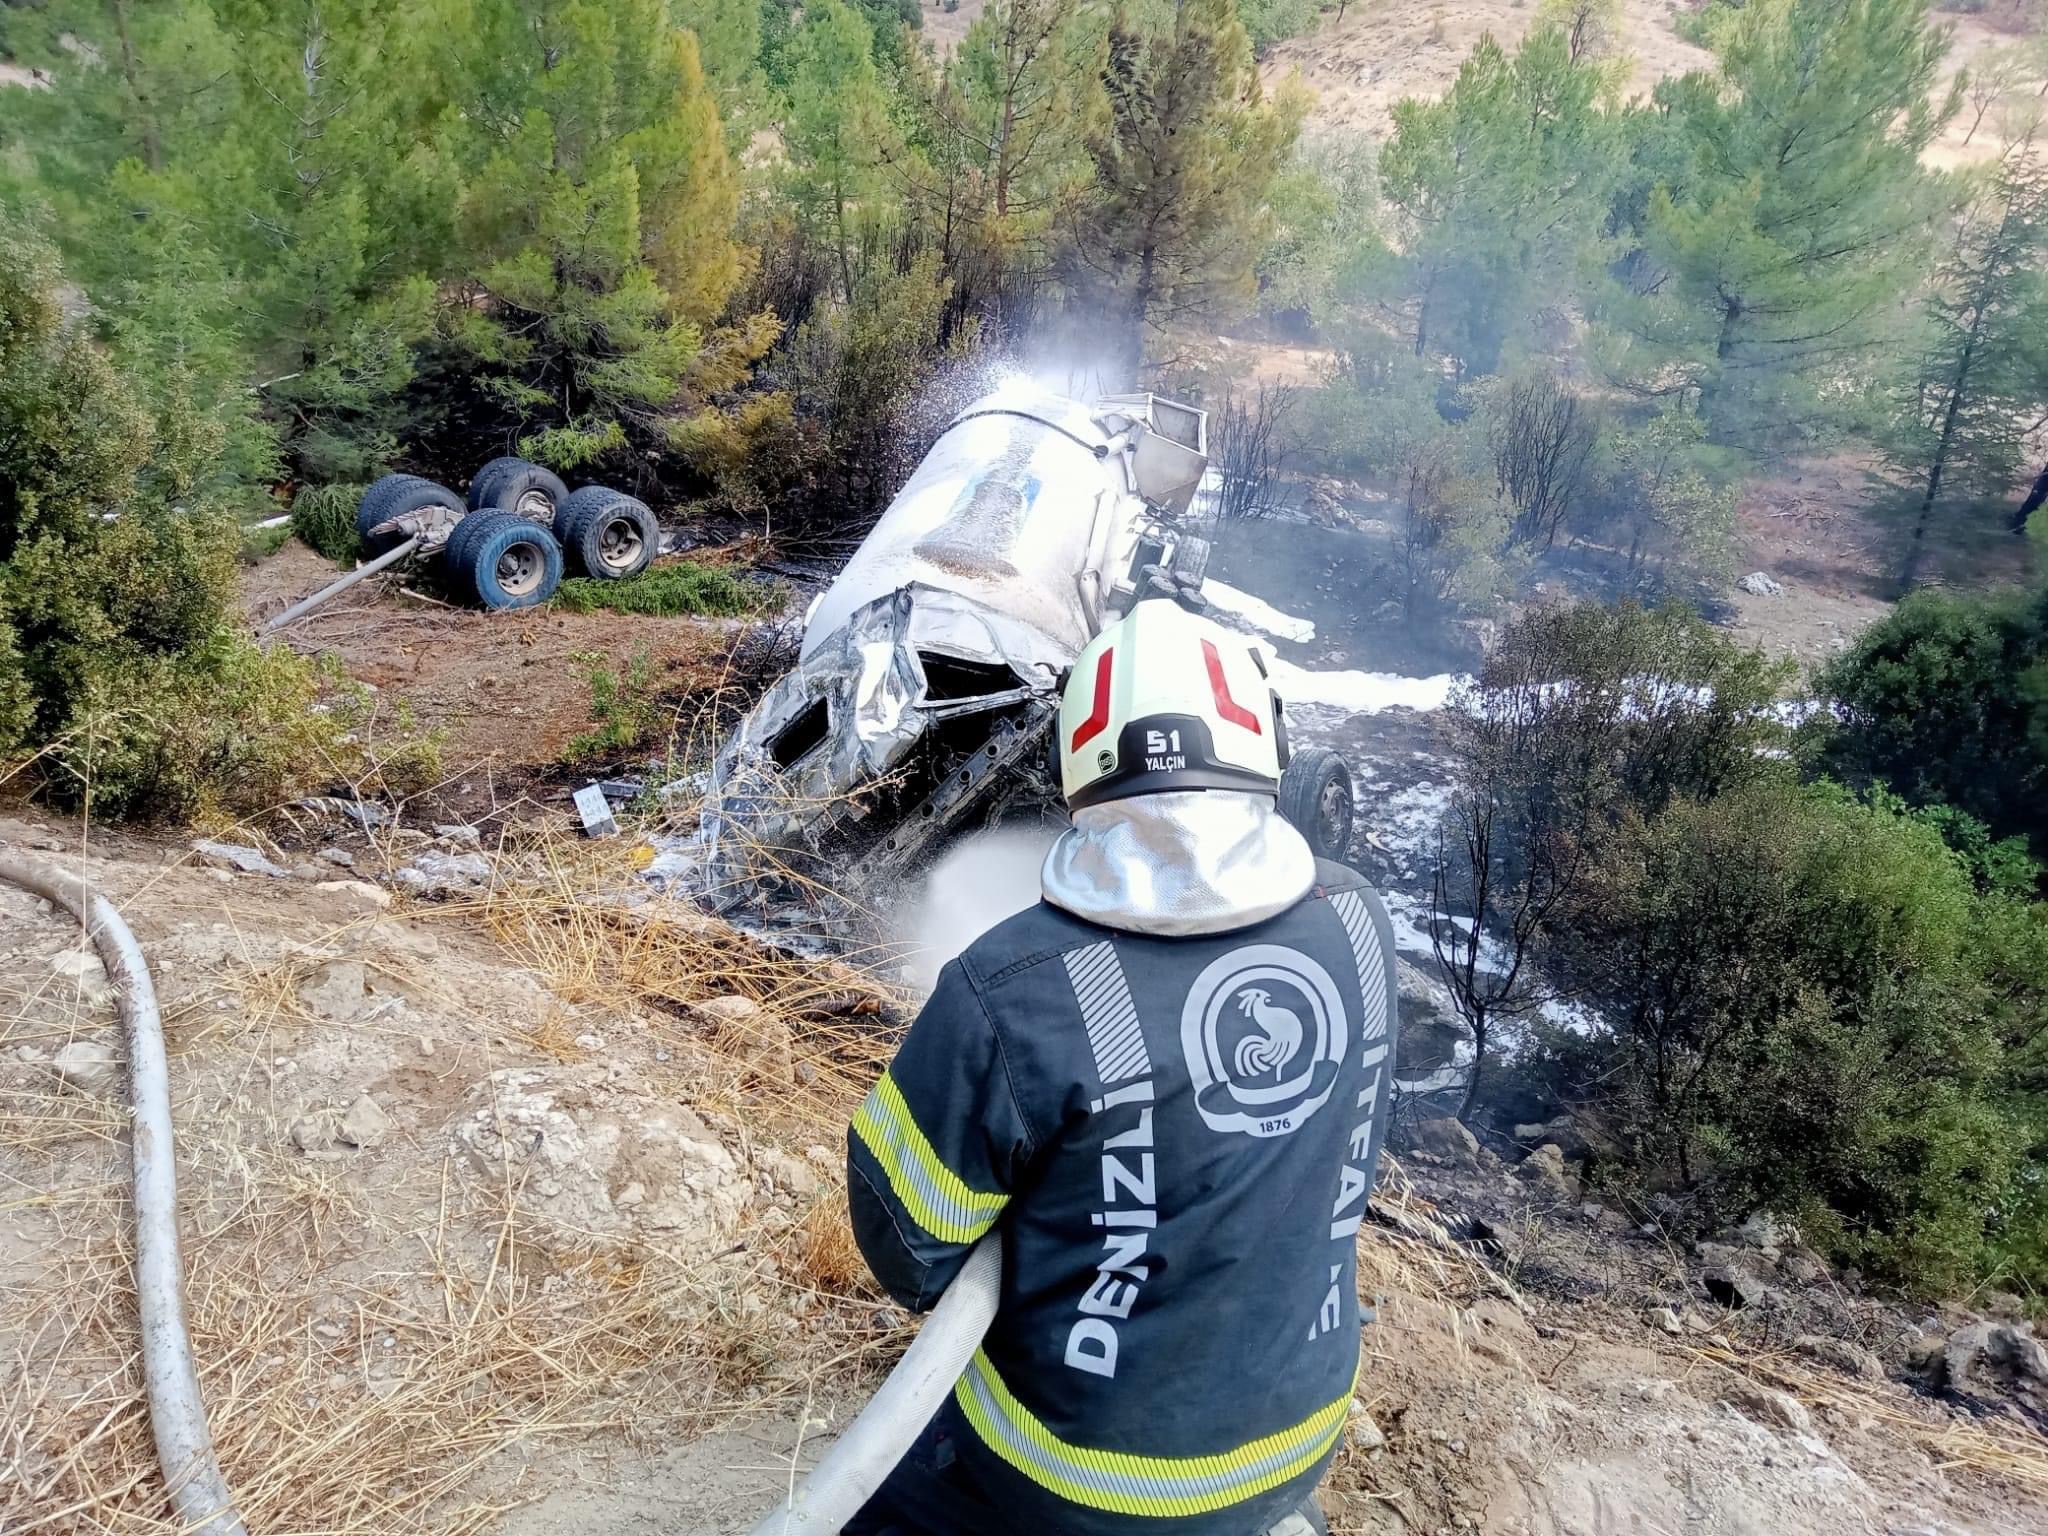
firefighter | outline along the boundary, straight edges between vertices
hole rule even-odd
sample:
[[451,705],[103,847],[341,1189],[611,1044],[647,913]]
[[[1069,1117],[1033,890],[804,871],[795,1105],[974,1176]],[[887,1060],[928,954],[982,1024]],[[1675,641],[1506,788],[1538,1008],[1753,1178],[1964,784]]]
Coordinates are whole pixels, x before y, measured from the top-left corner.
[[1343,1436],[1361,1354],[1355,1247],[1386,1126],[1396,1026],[1393,934],[1379,897],[1349,868],[1319,860],[1275,806],[1286,750],[1280,705],[1247,641],[1167,600],[1145,600],[1081,656],[1064,694],[1057,730],[1072,823],[1045,860],[1040,904],[988,931],[950,965],[850,1128],[848,1189],[854,1233],[875,1276],[905,1308],[930,1309],[985,1233],[1000,1227],[1006,1250],[1000,1302],[991,1331],[939,1415],[849,1528],[862,1536],[1120,1536],[1164,1532],[1244,1536],[1325,1530],[1311,1494]]

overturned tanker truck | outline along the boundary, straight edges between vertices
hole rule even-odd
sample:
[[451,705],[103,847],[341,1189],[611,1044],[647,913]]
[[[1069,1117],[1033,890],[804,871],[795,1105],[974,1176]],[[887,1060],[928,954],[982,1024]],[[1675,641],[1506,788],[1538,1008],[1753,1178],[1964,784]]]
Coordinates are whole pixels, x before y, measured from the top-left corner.
[[[1060,791],[1052,735],[1063,677],[1090,639],[1142,597],[1167,596],[1199,607],[1216,497],[1204,411],[1148,394],[1111,396],[1090,406],[1019,383],[980,400],[953,420],[844,569],[806,613],[797,666],[762,697],[729,738],[714,767],[703,832],[713,900],[730,910],[793,874],[875,883],[913,870],[953,836],[1017,816],[1057,816]],[[1334,752],[1296,751],[1283,780],[1281,806],[1318,854],[1342,858],[1352,824],[1352,775]]]

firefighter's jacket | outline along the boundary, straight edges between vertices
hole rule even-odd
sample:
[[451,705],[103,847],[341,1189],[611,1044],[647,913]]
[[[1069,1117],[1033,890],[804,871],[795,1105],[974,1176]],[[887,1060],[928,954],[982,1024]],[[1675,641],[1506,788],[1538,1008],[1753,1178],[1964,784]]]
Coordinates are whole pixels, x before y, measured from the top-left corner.
[[983,1234],[1000,1226],[1007,1252],[995,1324],[943,1412],[965,1469],[1019,1532],[1103,1536],[1163,1531],[1251,1536],[1295,1506],[1321,1476],[1345,1428],[1360,1355],[1355,1246],[1387,1121],[1396,1021],[1392,933],[1381,900],[1348,868],[1321,862],[1309,896],[1277,916],[1233,931],[1173,939],[1101,928],[1042,902],[991,930],[944,970],[933,995],[848,1134],[853,1227],[870,1267],[904,1306],[930,1308]]

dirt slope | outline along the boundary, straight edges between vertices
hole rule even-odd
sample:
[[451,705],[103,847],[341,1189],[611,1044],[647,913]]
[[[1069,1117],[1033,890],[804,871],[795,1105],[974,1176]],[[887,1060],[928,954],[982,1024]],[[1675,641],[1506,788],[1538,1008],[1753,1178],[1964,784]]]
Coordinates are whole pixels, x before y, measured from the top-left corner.
[[[187,847],[21,816],[0,821],[0,841],[82,866],[120,901],[153,960],[171,1046],[191,1315],[223,1464],[254,1532],[588,1536],[623,1530],[706,1536],[746,1530],[901,1346],[905,1321],[869,1289],[845,1238],[837,1152],[848,1107],[889,1045],[897,1001],[850,971],[779,959],[636,886],[632,845],[547,842],[484,853],[493,887],[414,904],[362,879],[393,860],[462,855],[463,839],[331,829],[330,855],[287,877],[205,866]],[[1378,1311],[1349,1438],[1326,1499],[1340,1533],[1470,1531],[1519,1536],[2047,1532],[2048,1446],[2017,1421],[1793,1358],[1776,1314],[1728,1315],[1709,1303],[1689,1259],[1552,1181],[1480,1156],[1453,1167],[1417,1153],[1361,1253],[1362,1293]],[[105,981],[65,923],[20,895],[0,892],[0,1530],[164,1533],[140,1406],[126,1244],[125,1146]],[[1475,1214],[1508,1233],[1490,1266],[1455,1236]],[[1679,1336],[1645,1322],[1655,1303],[1687,1318]]]
[[[638,655],[647,657],[655,692],[676,691],[714,676],[736,627],[728,621],[601,612],[583,614],[547,609],[493,613],[445,605],[402,579],[378,578],[352,589],[282,632],[283,641],[304,654],[332,656],[353,679],[405,699],[421,723],[446,733],[448,759],[481,783],[496,770],[511,786],[526,782],[524,770],[558,764],[572,735],[590,728],[588,670],[595,665],[623,676]],[[244,573],[242,607],[252,623],[260,622],[336,578],[336,568],[295,539]]]
[[[1360,133],[1379,140],[1390,130],[1392,105],[1404,97],[1436,97],[1449,87],[1475,42],[1488,33],[1510,48],[1527,32],[1538,10],[1533,0],[1444,0],[1420,5],[1400,0],[1350,0],[1341,13],[1326,8],[1309,34],[1274,45],[1261,65],[1269,88],[1296,76],[1316,95],[1309,121],[1310,133]],[[1691,7],[1672,0],[1623,0],[1622,50],[1630,62],[1623,93],[1646,96],[1661,78],[1711,66],[1711,55],[1677,35],[1674,20]],[[1960,15],[1941,18],[1955,33],[1943,84],[2014,38],[1995,18]],[[1999,113],[1993,112],[1973,137],[1968,132],[1975,109],[1968,106],[1929,152],[1929,163],[1950,167],[1997,154]],[[941,58],[957,47],[986,0],[921,0],[921,37]],[[2036,96],[2039,81],[2017,87],[2009,104],[2014,109]]]
[[[1310,131],[1362,133],[1376,139],[1390,131],[1392,105],[1404,97],[1436,97],[1449,87],[1473,46],[1487,33],[1508,48],[1516,45],[1534,20],[1537,8],[1525,0],[1456,0],[1455,4],[1415,5],[1389,0],[1361,0],[1346,7],[1341,19],[1329,12],[1311,35],[1276,45],[1265,59],[1262,72],[1270,87],[1296,74],[1316,95]],[[1645,95],[1660,78],[1704,66],[1710,56],[1677,36],[1670,23],[1678,8],[1664,0],[1624,0],[1624,47],[1632,65],[1626,91]]]

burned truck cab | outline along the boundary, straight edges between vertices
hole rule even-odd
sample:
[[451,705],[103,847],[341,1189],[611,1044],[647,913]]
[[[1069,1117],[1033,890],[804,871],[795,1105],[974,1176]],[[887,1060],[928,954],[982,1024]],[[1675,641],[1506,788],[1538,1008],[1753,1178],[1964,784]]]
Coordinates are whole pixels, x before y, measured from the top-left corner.
[[732,906],[777,874],[881,881],[915,867],[952,835],[1057,799],[1047,751],[1063,674],[1087,643],[1143,593],[1164,585],[1196,593],[1206,564],[1213,497],[1203,411],[1149,394],[1114,396],[1088,406],[1018,381],[977,402],[952,421],[847,565],[807,613],[797,667],[763,695],[719,753],[704,821],[714,900]]

